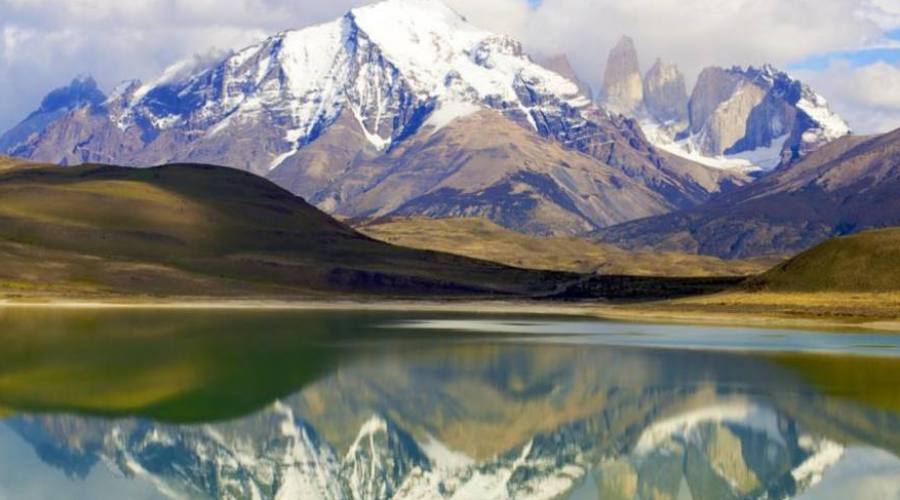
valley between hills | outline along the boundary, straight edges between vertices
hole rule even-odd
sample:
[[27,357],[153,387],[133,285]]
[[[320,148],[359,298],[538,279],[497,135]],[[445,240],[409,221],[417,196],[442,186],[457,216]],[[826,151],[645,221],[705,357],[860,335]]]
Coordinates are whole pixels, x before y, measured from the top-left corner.
[[900,299],[895,283],[900,282],[900,230],[881,230],[833,240],[791,259],[728,260],[692,254],[627,250],[576,238],[531,236],[514,232],[481,219],[403,219],[362,224],[357,230],[332,218],[264,179],[232,169],[202,165],[175,165],[143,169],[99,165],[65,168],[7,159],[0,161],[0,253],[6,265],[0,271],[0,292],[6,305],[132,306],[141,307],[229,307],[394,309],[594,315],[630,320],[771,325],[861,326],[886,329],[896,328]]

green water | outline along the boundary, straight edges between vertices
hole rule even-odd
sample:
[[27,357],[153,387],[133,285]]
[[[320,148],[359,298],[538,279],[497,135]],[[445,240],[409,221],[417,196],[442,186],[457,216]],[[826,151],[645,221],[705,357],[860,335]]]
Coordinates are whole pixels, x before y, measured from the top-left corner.
[[0,309],[0,498],[569,498],[836,498],[850,490],[865,498],[897,498],[900,493],[900,336],[630,324],[592,320],[521,316],[333,311]]

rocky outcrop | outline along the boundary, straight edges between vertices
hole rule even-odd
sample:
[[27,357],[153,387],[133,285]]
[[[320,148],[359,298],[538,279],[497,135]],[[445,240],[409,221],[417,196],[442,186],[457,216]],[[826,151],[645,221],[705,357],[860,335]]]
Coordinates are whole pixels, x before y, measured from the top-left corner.
[[[752,127],[751,118],[757,106],[761,105],[766,96],[765,90],[758,86],[744,81],[738,83],[736,87],[723,101],[716,103],[715,107],[703,122],[692,124],[692,129],[698,124],[700,129],[696,131],[695,142],[699,144],[702,152],[711,155],[721,155],[727,152],[738,152],[754,149],[758,147],[771,145],[771,136],[768,144],[756,143],[745,139],[748,128]],[[779,136],[783,134],[783,130],[779,130]],[[743,143],[743,148],[738,144]]]
[[644,105],[648,113],[657,120],[663,123],[671,122],[682,123],[687,121],[688,107],[688,99],[684,77],[675,64],[665,63],[658,59],[645,76],[643,82],[643,89]]
[[700,133],[703,127],[721,104],[727,101],[735,93],[741,82],[740,77],[722,68],[716,67],[710,67],[703,70],[698,77],[689,102],[689,110],[690,132],[694,134]]
[[71,111],[80,108],[90,108],[101,105],[106,99],[105,95],[99,90],[95,81],[89,76],[75,78],[69,85],[53,90],[43,99],[39,108],[32,113],[24,120],[16,126],[0,136],[0,152],[6,152],[12,154],[19,154],[24,144],[34,137],[43,133],[49,125]]
[[827,101],[801,82],[770,66],[741,68],[708,67],[702,71],[688,100],[684,79],[675,65],[658,60],[642,79],[638,67],[638,57],[633,40],[625,36],[611,51],[605,76],[601,102],[613,113],[620,113],[640,121],[641,127],[648,140],[659,149],[715,168],[747,171],[769,170],[794,161],[827,143],[850,133],[847,123],[829,109]]
[[691,97],[689,108],[690,126],[688,132],[702,153],[710,155],[731,155],[771,147],[780,139],[784,142],[782,156],[784,162],[791,161],[831,140],[849,134],[849,128],[843,120],[828,109],[826,101],[807,86],[770,66],[759,68],[707,68],[701,74]]
[[637,51],[633,40],[626,36],[621,38],[609,53],[605,69],[602,88],[602,99],[604,103],[611,111],[628,115],[632,114],[640,108],[643,102],[643,85]]

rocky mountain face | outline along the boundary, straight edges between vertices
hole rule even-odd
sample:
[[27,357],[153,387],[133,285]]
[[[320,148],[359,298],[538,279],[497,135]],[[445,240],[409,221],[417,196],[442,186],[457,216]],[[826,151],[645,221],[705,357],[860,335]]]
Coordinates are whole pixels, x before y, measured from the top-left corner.
[[631,248],[675,249],[725,257],[746,257],[770,254],[795,254],[829,238],[868,229],[900,225],[900,130],[876,137],[843,137],[812,152],[796,163],[776,171],[747,186],[722,195],[699,207],[604,229],[598,235],[603,240]]
[[603,102],[610,109],[639,120],[644,134],[657,148],[711,167],[749,171],[770,170],[790,163],[829,142],[849,134],[850,130],[846,122],[829,109],[827,101],[805,84],[770,66],[741,68],[708,67],[701,72],[689,98],[686,93],[684,78],[675,65],[657,61],[641,79],[634,42],[626,37],[612,50],[607,66],[607,79],[610,90],[604,93]]
[[[639,216],[649,216],[667,212],[677,205],[621,170],[554,143],[548,143],[521,126],[510,127],[504,116],[486,109],[457,120],[437,131],[426,130],[407,139],[403,144],[380,156],[364,160],[358,169],[355,153],[348,157],[345,168],[317,169],[318,162],[306,159],[317,154],[326,161],[342,155],[339,147],[347,145],[347,136],[341,136],[335,128],[325,133],[321,143],[315,143],[272,173],[272,180],[295,191],[315,203],[345,217],[363,216],[378,218],[394,215],[423,215],[431,217],[477,216],[493,220],[504,226],[539,234],[559,232],[576,233]],[[320,146],[335,145],[322,152]]]
[[826,101],[800,82],[768,65],[762,68],[708,68],[701,73],[689,103],[690,137],[701,153],[708,155],[730,155],[771,147],[778,142],[784,142],[780,152],[786,163],[830,141],[848,134],[850,129],[841,119],[828,110]]
[[610,51],[605,68],[601,93],[601,97],[604,103],[611,111],[628,115],[635,113],[642,104],[644,96],[643,92],[644,88],[639,64],[637,51],[633,40],[628,37],[622,37],[616,45]]
[[643,81],[643,88],[644,104],[648,113],[662,123],[684,123],[687,119],[688,99],[684,77],[679,70],[676,65],[664,62],[658,59],[647,73]]
[[39,135],[48,125],[61,118],[69,112],[80,108],[97,106],[101,105],[106,99],[105,95],[99,90],[95,81],[89,77],[77,77],[70,84],[50,92],[42,101],[40,107],[32,113],[16,126],[0,136],[0,151],[17,154],[17,147]]
[[[138,166],[172,162],[204,162],[231,166],[268,177],[331,213],[358,219],[395,213],[484,215],[510,228],[542,233],[575,233],[696,204],[722,189],[746,182],[746,177],[710,175],[707,168],[676,161],[652,147],[635,122],[610,115],[590,101],[574,82],[531,61],[517,41],[476,28],[437,0],[391,0],[352,10],[334,22],[295,31],[287,31],[209,64],[192,62],[175,65],[151,83],[124,83],[101,103],[92,102],[64,114],[10,149],[20,157],[56,163],[104,162]],[[479,120],[492,133],[465,131]],[[521,149],[531,151],[529,158],[519,158]],[[711,186],[708,179],[721,177],[722,182]]]

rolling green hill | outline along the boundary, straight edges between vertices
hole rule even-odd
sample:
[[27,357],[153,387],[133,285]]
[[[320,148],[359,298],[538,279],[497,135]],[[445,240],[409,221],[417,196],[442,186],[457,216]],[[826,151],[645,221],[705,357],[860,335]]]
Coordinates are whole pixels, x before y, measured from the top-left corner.
[[0,272],[0,288],[7,295],[61,294],[69,296],[104,294],[287,296],[343,292],[412,295],[423,293],[452,295],[548,293],[579,277],[573,274],[528,271],[451,255],[399,247],[370,239],[262,178],[233,169],[201,165],[173,165],[144,169],[91,165],[68,168],[27,164],[8,159],[0,161],[0,257],[4,263]]
[[900,227],[865,232],[850,236],[829,240],[795,257],[753,280],[751,286],[771,291],[824,292],[900,292]]

